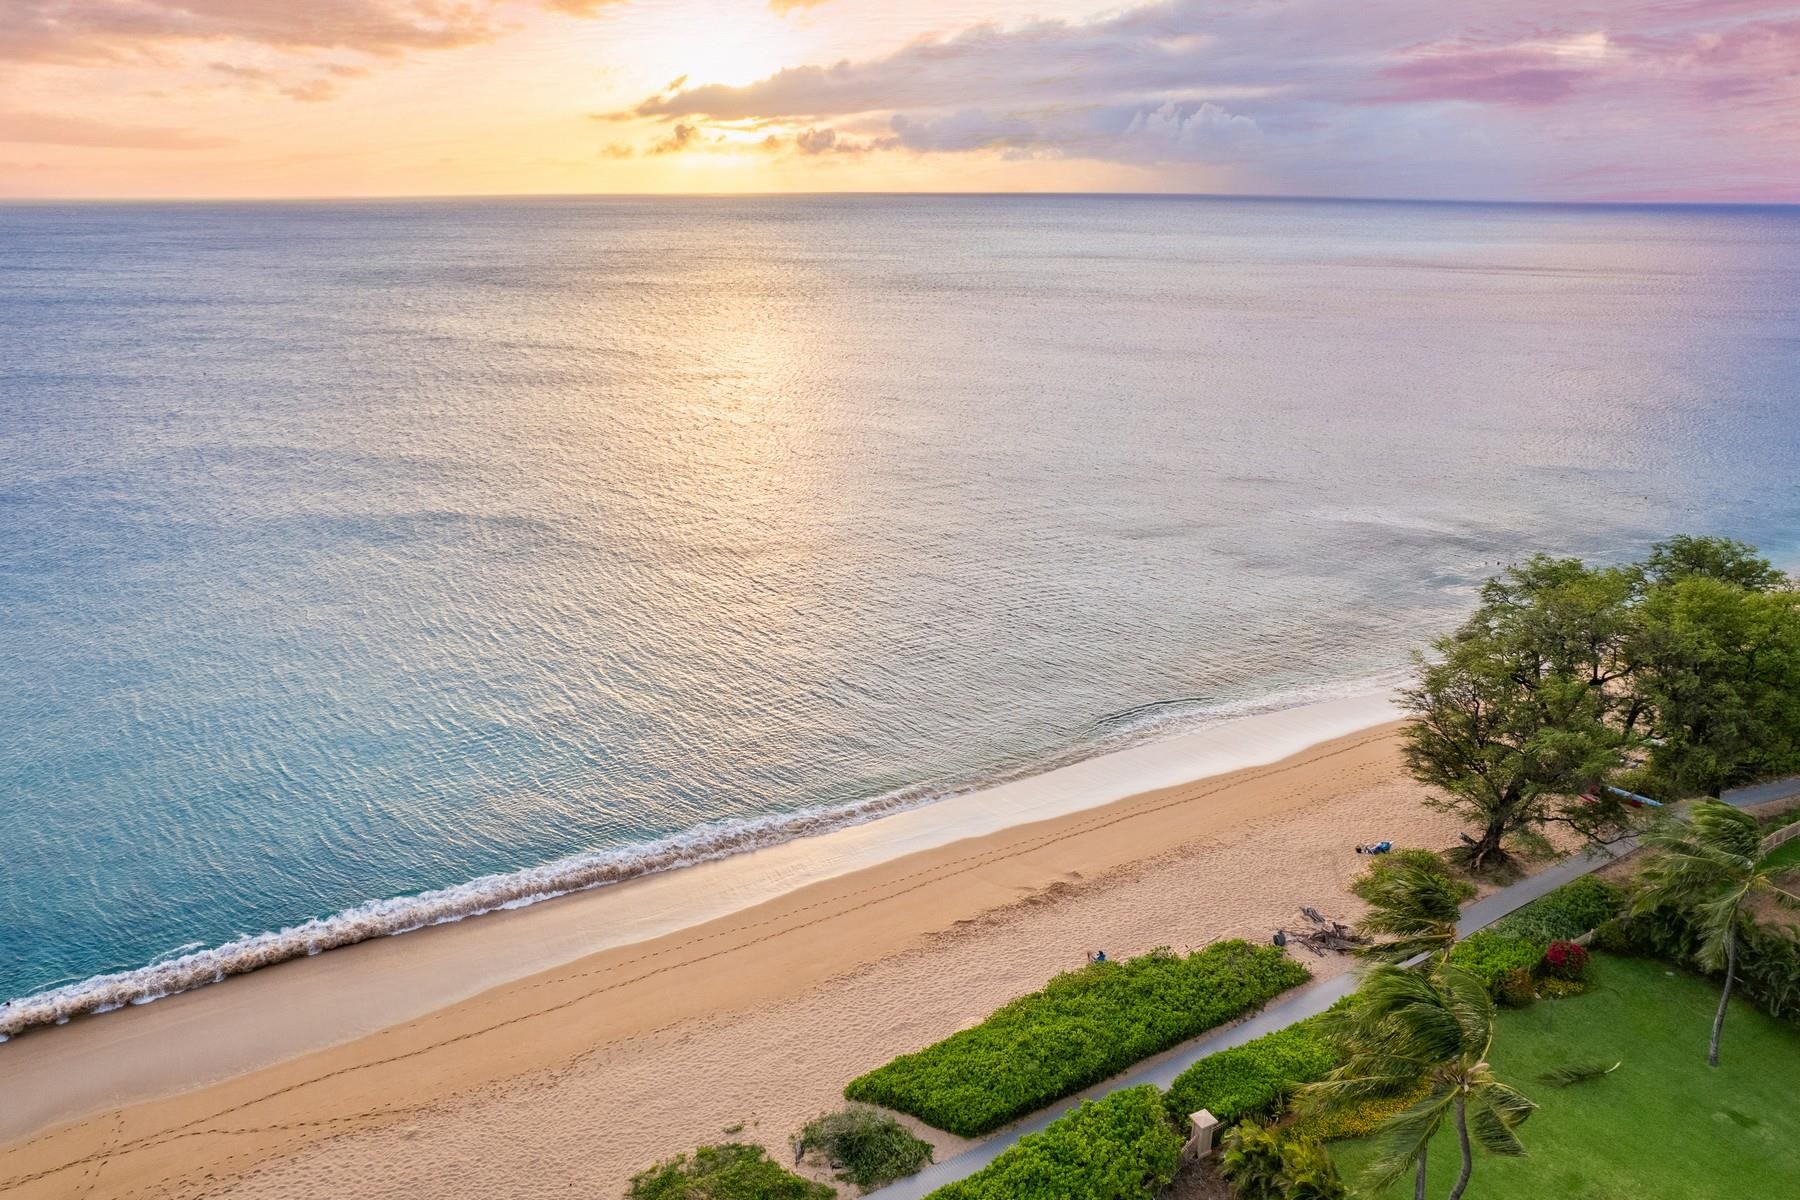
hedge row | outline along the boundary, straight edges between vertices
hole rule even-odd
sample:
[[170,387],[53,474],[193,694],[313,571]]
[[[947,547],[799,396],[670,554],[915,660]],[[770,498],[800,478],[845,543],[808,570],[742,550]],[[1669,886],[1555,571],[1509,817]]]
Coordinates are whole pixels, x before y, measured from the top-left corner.
[[1115,1074],[1137,1062],[1257,1008],[1276,995],[1309,979],[1309,972],[1278,949],[1235,940],[1218,943],[1183,958],[1162,950],[1123,962],[1102,962],[1056,977],[1043,990],[1017,998],[974,1027],[853,1080],[845,1089],[846,1097],[909,1113],[936,1127],[967,1137],[979,1136]]
[[1624,908],[1627,893],[1620,887],[1591,874],[1570,882],[1495,921],[1488,929],[1496,935],[1534,940],[1542,943],[1579,937],[1619,914]]
[[1165,1104],[1178,1127],[1186,1129],[1189,1116],[1204,1107],[1227,1128],[1246,1118],[1273,1117],[1300,1085],[1321,1079],[1339,1064],[1338,1055],[1318,1030],[1318,1018],[1309,1018],[1286,1028],[1200,1059],[1176,1077],[1165,1096]]
[[1118,1090],[1097,1101],[1084,1103],[1037,1134],[1027,1135],[983,1170],[933,1192],[927,1200],[1149,1200],[1167,1186],[1177,1169],[1183,1138],[1169,1118],[1156,1087],[1146,1085]]

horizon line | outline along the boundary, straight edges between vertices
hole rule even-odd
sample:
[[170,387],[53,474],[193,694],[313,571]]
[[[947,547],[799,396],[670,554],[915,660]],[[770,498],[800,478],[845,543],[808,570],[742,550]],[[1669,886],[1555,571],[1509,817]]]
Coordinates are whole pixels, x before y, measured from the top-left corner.
[[61,204],[252,204],[517,201],[530,200],[709,200],[799,198],[1036,198],[1192,200],[1261,202],[1399,204],[1534,207],[1767,209],[1800,207],[1800,198],[1781,200],[1714,199],[1630,199],[1616,198],[1548,199],[1159,191],[1095,190],[929,190],[835,189],[713,192],[595,192],[391,193],[324,195],[290,194],[253,195],[241,194],[159,196],[149,195],[90,195],[0,196],[0,205],[15,206]]

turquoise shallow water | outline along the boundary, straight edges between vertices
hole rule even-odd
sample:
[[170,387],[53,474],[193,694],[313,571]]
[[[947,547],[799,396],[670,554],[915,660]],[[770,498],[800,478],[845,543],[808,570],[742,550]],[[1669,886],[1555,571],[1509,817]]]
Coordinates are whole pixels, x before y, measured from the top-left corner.
[[[0,997],[18,997],[351,911],[298,937],[322,945],[771,840],[1252,707],[1365,689],[1402,669],[1409,648],[1455,619],[1480,576],[1534,548],[1624,558],[1669,530],[1731,532],[1789,558],[1800,541],[1800,210],[1581,208],[1116,198],[854,198],[0,206],[0,821]],[[267,938],[251,955],[291,954],[295,939]],[[439,890],[425,906],[379,902]]]

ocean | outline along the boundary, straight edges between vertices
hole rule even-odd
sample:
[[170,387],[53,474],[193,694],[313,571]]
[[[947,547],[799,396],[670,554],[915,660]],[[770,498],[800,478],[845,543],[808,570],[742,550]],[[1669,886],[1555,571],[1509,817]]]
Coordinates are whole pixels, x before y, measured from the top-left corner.
[[1535,550],[1624,560],[1671,531],[1733,534],[1792,564],[1800,540],[1800,209],[1571,207],[1126,197],[853,197],[0,205],[0,1000],[0,1032],[331,945],[795,837],[1232,717],[1393,687],[1414,649],[1455,623],[1482,577]]

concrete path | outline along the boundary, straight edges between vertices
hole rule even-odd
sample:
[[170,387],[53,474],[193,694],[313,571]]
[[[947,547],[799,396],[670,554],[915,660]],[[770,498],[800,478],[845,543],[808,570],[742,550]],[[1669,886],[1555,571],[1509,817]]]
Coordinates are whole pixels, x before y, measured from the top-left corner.
[[[1096,1099],[1118,1089],[1148,1083],[1166,1090],[1176,1076],[1201,1058],[1244,1043],[1324,1011],[1355,989],[1355,973],[1348,973],[1304,987],[1236,1026],[1207,1034],[1139,1064],[1129,1071],[1060,1101],[1022,1123],[1010,1127],[956,1156],[868,1195],[881,1200],[918,1200],[936,1189],[982,1169],[1027,1134],[1037,1133],[1084,1100]],[[1576,878],[1595,871],[1637,847],[1636,838],[1623,838],[1598,851],[1573,855],[1544,870],[1469,905],[1458,925],[1464,937]],[[1737,807],[1746,807],[1800,795],[1800,775],[1727,792],[1721,798]]]
[[1726,791],[1722,795],[1722,799],[1738,807],[1749,807],[1774,801],[1800,797],[1800,775]]
[[[1324,1011],[1356,989],[1355,972],[1347,973],[1302,987],[1245,1021],[1226,1029],[1214,1031],[1139,1064],[1127,1072],[1059,1101],[1022,1123],[1007,1128],[961,1154],[869,1194],[880,1200],[917,1200],[936,1189],[982,1169],[1027,1134],[1037,1133],[1084,1100],[1096,1099],[1118,1089],[1148,1083],[1165,1090],[1179,1074],[1201,1058],[1244,1043]],[[1465,936],[1574,879],[1598,869],[1637,846],[1629,837],[1592,856],[1577,854],[1474,903],[1466,909],[1458,928]],[[1732,803],[1754,803],[1733,798]]]

